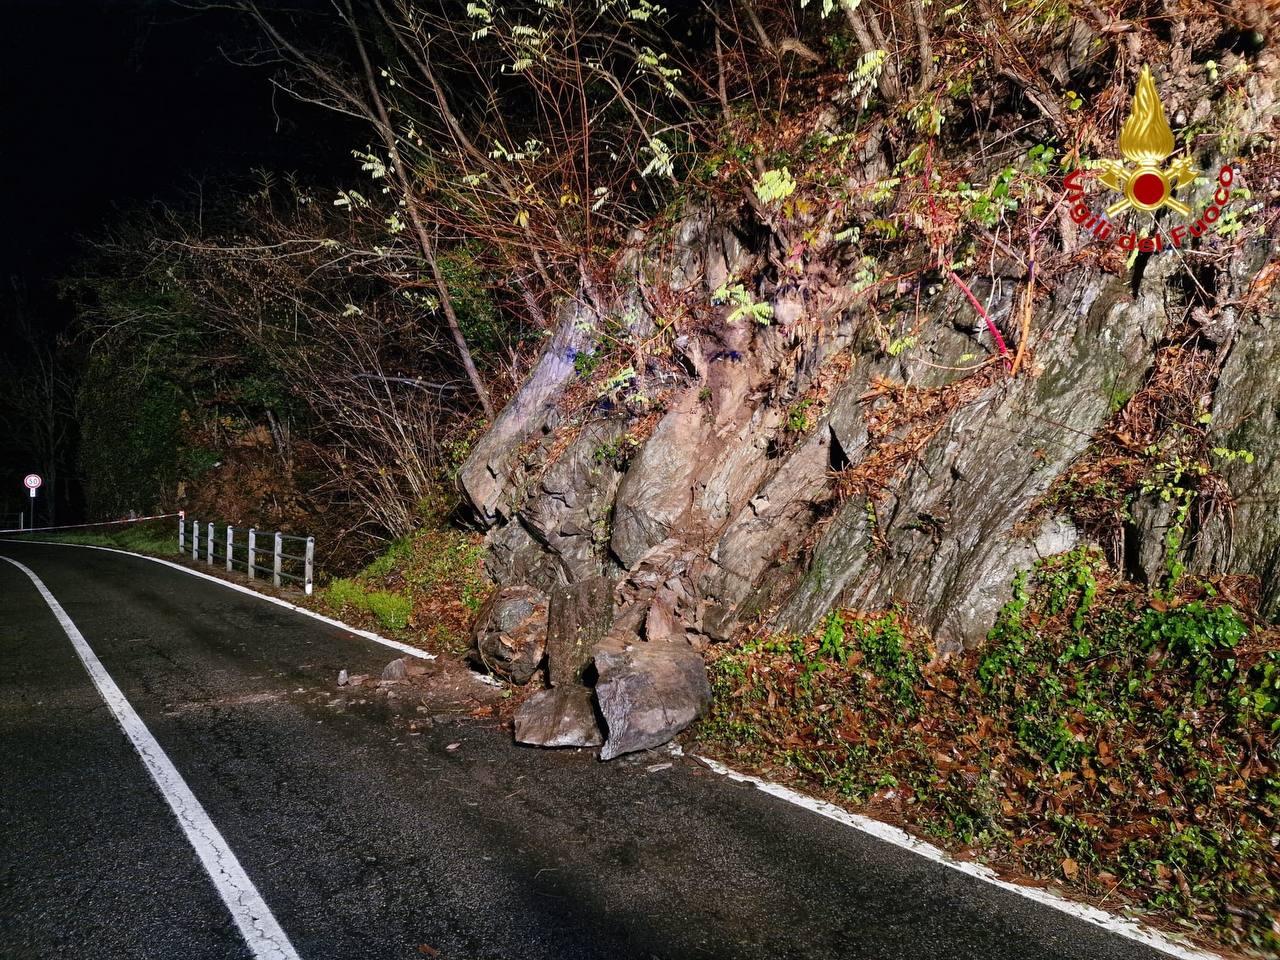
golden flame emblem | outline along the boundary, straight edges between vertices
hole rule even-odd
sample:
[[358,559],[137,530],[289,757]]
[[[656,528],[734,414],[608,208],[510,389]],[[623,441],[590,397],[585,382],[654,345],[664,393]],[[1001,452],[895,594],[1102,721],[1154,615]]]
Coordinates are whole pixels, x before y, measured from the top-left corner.
[[1144,66],[1141,73],[1133,100],[1130,114],[1123,126],[1119,139],[1119,149],[1125,158],[1140,165],[1153,166],[1162,162],[1173,152],[1175,143],[1173,133],[1169,125],[1152,76],[1148,67]]
[[1119,138],[1120,153],[1136,167],[1131,169],[1119,161],[1106,160],[1100,180],[1106,186],[1124,196],[1106,209],[1109,218],[1131,208],[1152,212],[1166,206],[1185,216],[1190,214],[1190,208],[1173,197],[1173,191],[1188,185],[1195,179],[1196,171],[1189,156],[1183,156],[1167,169],[1159,167],[1174,150],[1175,141],[1149,67],[1144,66],[1140,75],[1129,115],[1123,125]]

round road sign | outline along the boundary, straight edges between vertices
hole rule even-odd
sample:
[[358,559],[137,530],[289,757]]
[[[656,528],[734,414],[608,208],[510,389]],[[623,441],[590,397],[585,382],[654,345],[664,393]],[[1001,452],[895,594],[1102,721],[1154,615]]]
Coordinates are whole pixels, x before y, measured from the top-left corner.
[[23,483],[26,488],[33,491],[41,487],[43,482],[41,477],[36,474],[30,474],[24,477]]

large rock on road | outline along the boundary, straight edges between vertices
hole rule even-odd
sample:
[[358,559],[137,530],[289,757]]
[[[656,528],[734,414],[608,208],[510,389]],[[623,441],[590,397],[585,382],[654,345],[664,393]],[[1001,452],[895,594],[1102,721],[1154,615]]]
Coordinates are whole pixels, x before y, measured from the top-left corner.
[[595,691],[599,708],[606,726],[607,738],[600,755],[605,761],[626,753],[660,746],[670,740],[695,720],[710,705],[711,693],[702,657],[690,647],[678,644],[636,644],[622,651],[597,651],[594,658],[598,676]]

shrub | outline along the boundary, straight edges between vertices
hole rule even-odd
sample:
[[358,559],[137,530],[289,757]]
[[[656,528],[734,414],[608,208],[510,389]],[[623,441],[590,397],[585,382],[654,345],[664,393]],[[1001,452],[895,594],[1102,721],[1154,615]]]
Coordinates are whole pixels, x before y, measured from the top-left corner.
[[379,621],[385,627],[392,630],[401,630],[407,627],[413,610],[412,602],[408,597],[385,590],[377,590],[364,595],[367,608]]
[[339,611],[349,608],[360,610],[366,609],[364,588],[354,580],[348,579],[339,579],[331,582],[323,593],[323,598],[330,606]]

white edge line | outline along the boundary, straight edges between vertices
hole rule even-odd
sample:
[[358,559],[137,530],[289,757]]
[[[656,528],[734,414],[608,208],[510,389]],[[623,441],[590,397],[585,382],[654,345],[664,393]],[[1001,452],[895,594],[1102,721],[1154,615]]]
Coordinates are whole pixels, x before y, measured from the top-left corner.
[[255,960],[300,960],[297,952],[228,844],[188,785],[109,674],[72,620],[46,586],[30,568],[10,557],[0,557],[12,564],[28,576],[61,626],[107,707],[138,754],[143,764],[173,813],[228,910]]
[[309,609],[226,580],[165,559],[122,549],[95,545],[62,543],[55,541],[21,540],[9,538],[0,540],[7,543],[48,545],[98,550],[126,555],[158,563],[290,610],[423,660],[436,660],[436,655],[323,615]]
[[696,759],[714,772],[735,781],[751,784],[761,791],[835,821],[929,860],[1099,927],[1109,932],[1145,945],[1181,960],[1225,960],[1224,956],[1178,942],[1160,932],[1093,906],[1066,899],[1041,888],[1023,886],[1001,878],[986,865],[954,859],[941,849],[894,826],[862,815],[852,813],[835,805],[752,775],[741,773],[709,757],[694,755]]

